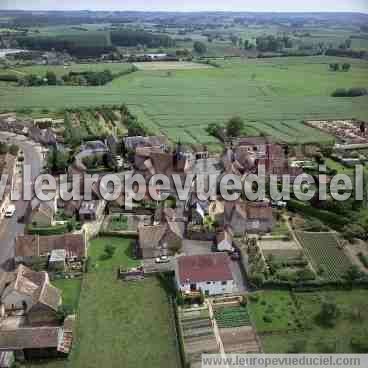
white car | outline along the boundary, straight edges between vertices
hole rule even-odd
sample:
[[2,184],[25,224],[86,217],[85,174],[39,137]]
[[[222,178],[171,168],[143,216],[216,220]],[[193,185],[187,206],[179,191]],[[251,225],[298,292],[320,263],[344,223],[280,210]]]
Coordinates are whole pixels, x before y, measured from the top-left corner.
[[160,256],[162,257],[157,257],[155,261],[157,263],[169,263],[170,261],[169,257],[167,256]]
[[9,205],[6,210],[5,212],[5,216],[6,218],[10,218],[13,217],[16,211],[16,209],[14,205]]

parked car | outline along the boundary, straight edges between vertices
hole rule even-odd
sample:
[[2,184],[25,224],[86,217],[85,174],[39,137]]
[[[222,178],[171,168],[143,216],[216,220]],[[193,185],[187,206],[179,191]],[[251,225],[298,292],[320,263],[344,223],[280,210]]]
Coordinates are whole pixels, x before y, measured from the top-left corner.
[[167,256],[160,256],[162,257],[157,257],[155,261],[157,263],[169,263],[170,261],[169,257]]
[[16,211],[16,209],[14,205],[9,205],[6,209],[5,213],[5,217],[8,218],[10,218],[14,216]]

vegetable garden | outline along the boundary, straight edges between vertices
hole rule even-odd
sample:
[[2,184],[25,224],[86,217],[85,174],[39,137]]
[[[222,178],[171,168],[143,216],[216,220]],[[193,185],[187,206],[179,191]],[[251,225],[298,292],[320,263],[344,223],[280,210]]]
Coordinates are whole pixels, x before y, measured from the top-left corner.
[[324,278],[330,281],[338,281],[346,273],[351,266],[350,260],[341,248],[335,234],[330,232],[323,233],[319,233],[297,232],[296,234],[300,242],[304,248],[309,259],[317,272]]
[[246,326],[250,325],[250,321],[248,313],[247,308],[242,306],[235,306],[233,307],[221,307],[215,310],[215,318],[217,322],[219,328],[230,328]]

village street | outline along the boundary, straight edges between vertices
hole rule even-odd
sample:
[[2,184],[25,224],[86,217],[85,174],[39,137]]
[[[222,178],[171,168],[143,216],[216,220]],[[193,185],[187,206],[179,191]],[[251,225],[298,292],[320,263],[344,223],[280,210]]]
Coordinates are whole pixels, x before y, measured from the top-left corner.
[[[8,219],[4,218],[0,218],[0,269],[6,269],[8,265],[8,260],[13,258],[14,250],[14,242],[17,235],[24,233],[24,224],[18,222],[18,218],[21,218],[25,212],[27,203],[21,200],[16,203],[16,215]],[[5,132],[0,132],[0,139],[6,141],[10,144],[16,144],[23,151],[24,157],[24,165],[31,165],[31,176],[32,182],[41,171],[42,167],[42,157],[40,151],[40,147],[33,142],[27,141],[25,137]],[[16,184],[18,188],[22,183],[18,174],[16,178]]]

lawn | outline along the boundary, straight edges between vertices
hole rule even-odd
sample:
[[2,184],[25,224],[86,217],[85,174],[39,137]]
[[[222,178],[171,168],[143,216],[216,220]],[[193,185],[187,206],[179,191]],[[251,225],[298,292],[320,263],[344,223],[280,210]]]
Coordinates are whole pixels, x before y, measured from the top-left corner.
[[[289,352],[295,341],[303,341],[305,344],[304,352],[309,353],[318,353],[325,352],[350,353],[354,352],[351,347],[350,342],[351,338],[359,331],[368,330],[368,313],[366,307],[368,292],[367,290],[355,290],[351,291],[334,291],[310,293],[297,293],[296,298],[301,306],[300,313],[306,317],[308,329],[304,329],[299,332],[286,334],[281,332],[276,334],[261,335],[262,344],[266,353],[284,353]],[[320,326],[316,318],[321,309],[321,304],[323,299],[336,302],[341,313],[335,326],[331,328]]]
[[62,291],[62,297],[63,305],[71,307],[74,311],[77,311],[78,307],[82,281],[81,279],[63,279],[61,280],[54,280],[52,283],[53,285]]
[[[368,119],[368,96],[353,98],[334,98],[329,96],[336,88],[366,87],[368,80],[368,61],[360,60],[341,59],[332,57],[293,57],[295,58],[252,59],[221,61],[222,68],[214,68],[193,70],[159,71],[140,71],[121,77],[102,87],[70,87],[66,86],[33,88],[0,87],[0,106],[5,110],[28,108],[38,108],[59,109],[67,107],[126,103],[131,110],[152,133],[164,133],[174,142],[180,137],[181,141],[190,144],[206,143],[210,146],[218,146],[218,142],[205,131],[208,124],[216,122],[222,124],[233,115],[239,115],[245,119],[244,134],[255,135],[266,133],[281,141],[294,142],[324,142],[332,140],[329,135],[304,125],[301,121],[309,119],[346,118]],[[329,71],[329,62],[347,62],[352,64],[351,71],[336,73]]]
[[[89,249],[90,261],[89,271],[84,277],[80,299],[77,330],[77,337],[68,360],[63,362],[56,361],[41,365],[29,366],[29,368],[98,368],[102,367],[117,368],[143,368],[147,367],[158,368],[173,368],[178,367],[178,352],[176,348],[176,336],[171,322],[167,295],[157,278],[152,277],[140,282],[125,283],[117,278],[117,269],[120,265],[126,267],[134,266],[139,263],[131,258],[130,244],[132,240],[123,238],[103,237],[92,241]],[[107,244],[115,246],[116,250],[112,258],[107,260],[104,254],[104,249]]]

